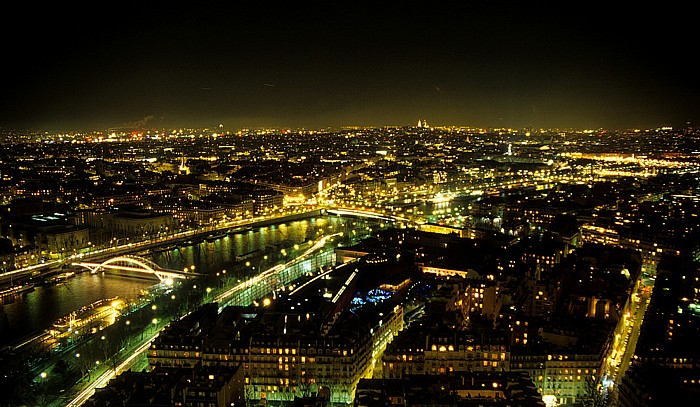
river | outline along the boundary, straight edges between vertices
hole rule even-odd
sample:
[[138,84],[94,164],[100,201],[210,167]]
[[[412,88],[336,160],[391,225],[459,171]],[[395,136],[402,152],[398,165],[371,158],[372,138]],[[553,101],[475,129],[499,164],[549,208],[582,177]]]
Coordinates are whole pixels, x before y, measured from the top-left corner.
[[[269,266],[294,254],[294,245],[300,245],[327,233],[343,232],[349,236],[358,236],[367,232],[369,227],[381,226],[377,222],[331,216],[320,216],[312,218],[259,227],[233,234],[223,234],[200,240],[194,240],[176,245],[165,245],[162,249],[141,254],[166,269],[181,270],[188,268],[200,273],[211,274],[227,270],[231,273],[254,273],[261,268]],[[57,319],[98,300],[117,296],[123,299],[135,299],[142,290],[158,284],[157,280],[118,276],[106,273],[93,274],[84,271],[57,285],[37,286],[34,290],[1,305],[4,311],[0,313],[0,317],[7,318],[0,334],[0,347],[47,328]]]

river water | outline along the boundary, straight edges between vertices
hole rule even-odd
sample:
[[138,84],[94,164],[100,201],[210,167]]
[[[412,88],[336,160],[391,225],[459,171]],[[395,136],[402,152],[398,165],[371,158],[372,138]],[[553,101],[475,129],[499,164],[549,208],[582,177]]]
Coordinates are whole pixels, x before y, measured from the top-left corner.
[[[382,227],[377,222],[331,216],[320,216],[312,218],[250,229],[234,234],[223,234],[200,240],[195,240],[165,247],[142,256],[148,258],[164,268],[174,270],[193,269],[198,273],[212,274],[226,270],[230,273],[251,273],[294,255],[294,245],[301,245],[322,235],[341,231],[348,236],[359,236],[368,232],[368,228]],[[119,276],[106,273],[91,274],[83,272],[57,285],[37,286],[34,290],[1,305],[0,317],[5,319],[5,324],[0,323],[0,347],[47,328],[57,319],[96,301],[117,296],[123,299],[135,299],[142,290],[158,284],[158,280]]]

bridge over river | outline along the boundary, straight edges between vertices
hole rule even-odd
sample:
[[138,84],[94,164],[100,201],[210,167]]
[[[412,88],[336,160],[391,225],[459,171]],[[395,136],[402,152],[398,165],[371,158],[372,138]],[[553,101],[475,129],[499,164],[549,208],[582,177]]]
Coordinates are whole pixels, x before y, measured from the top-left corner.
[[192,278],[202,276],[202,274],[189,271],[172,270],[163,268],[151,260],[139,256],[131,255],[124,255],[111,258],[100,263],[86,262],[75,262],[71,264],[74,266],[87,268],[93,274],[102,271],[106,271],[125,272],[134,275],[155,276],[162,282],[171,283],[175,279],[179,279]]

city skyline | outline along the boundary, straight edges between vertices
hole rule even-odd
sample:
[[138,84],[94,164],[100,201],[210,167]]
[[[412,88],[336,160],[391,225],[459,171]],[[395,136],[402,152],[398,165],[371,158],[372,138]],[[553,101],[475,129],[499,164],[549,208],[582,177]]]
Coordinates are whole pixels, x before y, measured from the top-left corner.
[[5,69],[0,127],[8,129],[65,130],[160,127],[312,127],[412,125],[422,118],[432,125],[466,125],[482,127],[589,128],[621,129],[695,125],[700,117],[697,100],[698,80],[686,58],[691,42],[689,13],[673,8],[617,10],[592,5],[574,12],[545,5],[461,5],[451,2],[405,2],[374,4],[355,2],[235,5],[207,3],[191,8],[170,5],[166,10],[154,5],[123,6],[102,12],[65,8],[20,9],[3,29]]
[[[0,404],[93,407],[121,404],[289,405],[309,396],[325,406],[342,404],[360,407],[401,395],[407,407],[447,395],[425,389],[449,389],[457,404],[479,396],[477,404],[510,402],[541,407],[564,405],[643,406],[675,389],[674,399],[692,399],[698,378],[696,342],[700,331],[700,235],[697,130],[662,128],[635,131],[582,131],[430,126],[426,118],[408,126],[296,132],[289,129],[109,131],[54,133],[7,131],[0,143],[0,349]],[[421,383],[420,393],[395,392],[393,383]],[[646,384],[653,376],[666,378],[652,386]]]

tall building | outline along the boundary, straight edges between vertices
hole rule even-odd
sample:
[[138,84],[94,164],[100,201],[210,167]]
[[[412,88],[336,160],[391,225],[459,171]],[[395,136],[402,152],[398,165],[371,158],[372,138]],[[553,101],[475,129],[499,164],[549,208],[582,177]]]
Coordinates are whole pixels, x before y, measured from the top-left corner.
[[700,352],[697,345],[697,340],[700,336],[700,271],[694,261],[684,256],[663,256],[657,267],[657,276],[650,302],[646,310],[635,352],[630,365],[619,386],[618,404],[623,407],[639,406],[680,405],[694,405],[700,397]]
[[420,374],[393,379],[363,379],[358,386],[354,403],[354,407],[387,406],[424,406],[429,405],[477,407],[499,406],[544,407],[545,405],[541,397],[526,374],[517,372],[501,372],[459,372],[454,374],[437,376]]

